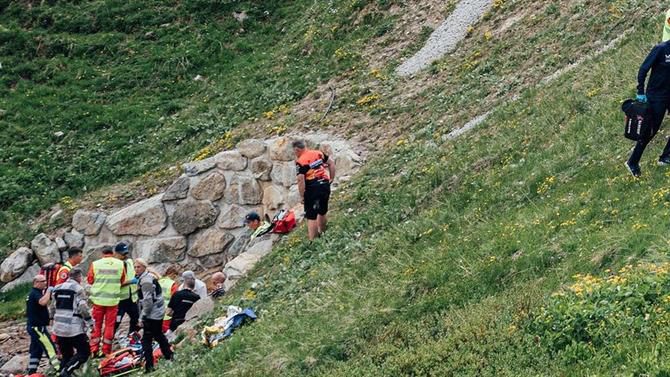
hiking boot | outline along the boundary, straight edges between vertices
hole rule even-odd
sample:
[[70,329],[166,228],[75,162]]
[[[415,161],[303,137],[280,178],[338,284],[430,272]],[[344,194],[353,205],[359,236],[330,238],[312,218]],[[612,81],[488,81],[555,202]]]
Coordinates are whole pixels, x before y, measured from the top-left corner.
[[670,166],[670,156],[665,156],[667,157],[663,157],[659,158],[658,162],[658,166]]
[[627,169],[633,177],[638,178],[641,176],[641,170],[638,164],[634,165],[632,165],[627,161],[626,160],[625,165]]

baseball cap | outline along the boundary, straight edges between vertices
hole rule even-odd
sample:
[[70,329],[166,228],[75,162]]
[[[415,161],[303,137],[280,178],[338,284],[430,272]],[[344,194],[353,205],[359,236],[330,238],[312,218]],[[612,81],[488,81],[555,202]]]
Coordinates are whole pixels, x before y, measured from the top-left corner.
[[190,270],[189,270],[182,272],[182,278],[185,279],[196,279],[194,272]]
[[256,212],[252,212],[249,212],[245,217],[244,223],[246,224],[251,222],[254,221],[259,221],[261,220],[260,215]]
[[114,249],[114,251],[122,255],[127,255],[129,252],[129,248],[128,244],[123,242],[118,242],[120,243],[117,243]]

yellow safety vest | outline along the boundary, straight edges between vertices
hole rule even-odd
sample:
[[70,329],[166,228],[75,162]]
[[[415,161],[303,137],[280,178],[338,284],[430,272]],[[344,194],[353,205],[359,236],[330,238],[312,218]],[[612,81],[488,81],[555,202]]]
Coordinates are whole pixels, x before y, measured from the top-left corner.
[[662,41],[664,42],[670,40],[670,8],[666,13],[665,15],[663,33],[663,37]]
[[93,262],[94,283],[91,288],[90,300],[96,305],[103,306],[114,306],[118,305],[120,299],[119,294],[121,286],[121,280],[124,265],[122,261],[112,257],[103,257],[103,258]]
[[162,289],[162,293],[163,295],[166,312],[164,320],[171,320],[171,316],[167,315],[167,308],[171,298],[172,294],[172,287],[175,281],[166,276],[161,278],[158,282]]
[[[120,300],[124,300],[130,297],[134,303],[138,301],[138,284],[132,284],[130,285],[122,286],[120,292]],[[135,275],[134,267],[134,263],[131,258],[127,258],[124,262],[125,264],[126,282],[132,279]]]

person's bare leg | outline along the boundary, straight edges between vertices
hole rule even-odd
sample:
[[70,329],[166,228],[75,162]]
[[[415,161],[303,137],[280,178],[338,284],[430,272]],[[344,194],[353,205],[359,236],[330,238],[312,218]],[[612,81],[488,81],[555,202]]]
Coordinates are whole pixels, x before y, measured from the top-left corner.
[[318,222],[317,220],[308,220],[307,222],[308,232],[308,236],[309,240],[313,240],[318,237],[319,233],[319,229]]
[[323,234],[327,229],[327,221],[328,223],[327,215],[318,215],[317,220],[318,225],[318,229],[319,235]]

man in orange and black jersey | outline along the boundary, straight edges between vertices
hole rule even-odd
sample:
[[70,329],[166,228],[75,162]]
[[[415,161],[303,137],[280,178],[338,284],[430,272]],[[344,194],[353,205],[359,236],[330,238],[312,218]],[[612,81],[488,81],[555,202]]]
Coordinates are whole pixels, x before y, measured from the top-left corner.
[[327,224],[327,216],[330,193],[330,185],[335,177],[335,165],[333,159],[318,150],[307,150],[304,141],[295,141],[292,145],[296,157],[297,181],[300,195],[304,204],[305,216],[307,220],[308,232],[309,239],[312,240],[319,236],[326,230]]

